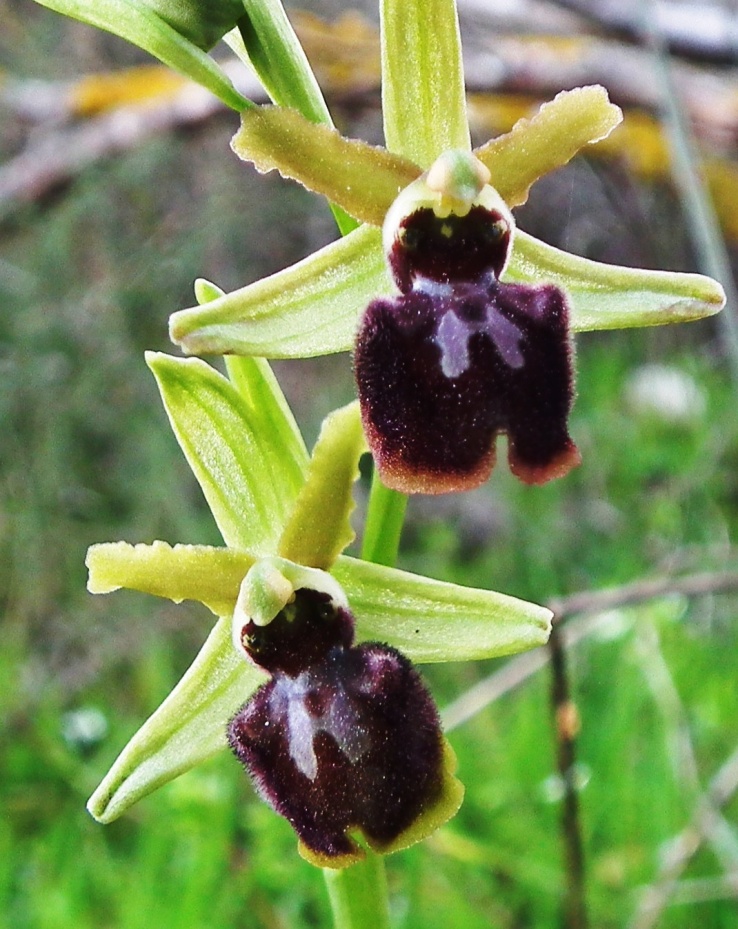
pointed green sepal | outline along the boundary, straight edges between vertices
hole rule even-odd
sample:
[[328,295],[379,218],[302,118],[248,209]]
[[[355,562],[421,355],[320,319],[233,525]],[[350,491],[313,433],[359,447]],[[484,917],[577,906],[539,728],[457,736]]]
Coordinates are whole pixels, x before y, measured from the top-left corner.
[[[148,52],[165,64],[203,86],[229,107],[239,112],[254,105],[238,93],[226,75],[210,57],[188,35],[183,25],[182,35],[171,23],[189,23],[191,36],[198,37],[205,47],[212,37],[211,31],[195,24],[193,17],[203,17],[203,4],[159,0],[146,3],[141,0],[52,0],[36,0],[42,5],[57,12],[114,34]],[[163,9],[171,7],[172,15],[168,22],[161,16],[157,8]],[[190,8],[185,17],[180,16],[185,6]]]
[[[201,487],[224,539],[229,546],[258,554],[272,553],[302,483],[295,467],[284,463],[286,450],[294,447],[293,424],[274,419],[269,431],[264,431],[259,410],[251,407],[240,391],[214,369],[198,359],[179,359],[156,353],[147,353],[147,362],[155,376],[175,435]],[[250,367],[250,376],[257,382],[256,393],[270,387],[260,382],[260,365]]]
[[474,155],[490,170],[492,184],[511,207],[525,203],[531,185],[542,176],[564,165],[585,146],[603,140],[622,122],[622,111],[610,102],[606,89],[600,86],[592,85],[561,92],[552,100],[543,104],[533,116],[518,121],[510,132],[490,141],[474,151]]
[[444,151],[450,149],[470,149],[460,37],[455,0],[381,0],[380,9],[382,72],[382,104],[386,144],[389,150],[403,155],[425,169]]
[[627,268],[591,261],[554,248],[518,230],[510,263],[505,274],[506,279],[531,283],[552,282],[564,289],[571,303],[570,325],[574,331],[602,330],[658,325],[690,321],[714,315],[725,305],[725,295],[720,283],[704,275]]
[[552,612],[546,608],[495,592],[464,587],[341,556],[331,571],[345,591],[357,622],[357,639],[391,644],[417,663],[474,660],[510,654],[544,644],[549,637]]
[[325,196],[362,222],[381,226],[386,212],[399,192],[421,174],[421,169],[410,160],[359,140],[345,138],[334,129],[313,124],[294,110],[275,107],[258,107],[245,112],[240,129],[232,139],[231,146],[239,157],[254,164],[260,172],[265,173],[275,169],[284,177],[296,180],[311,191]]
[[358,464],[360,456],[367,450],[358,402],[332,412],[324,421],[310,461],[307,477],[279,542],[278,551],[282,557],[304,565],[327,570],[355,536],[349,519],[355,507],[352,491],[354,483],[359,475]]
[[149,544],[132,545],[124,542],[104,543],[91,546],[87,553],[88,589],[92,594],[106,594],[122,588],[133,590],[165,598],[177,603],[187,600],[200,601],[218,616],[228,615],[233,611],[236,595],[243,578],[254,563],[255,558],[243,551],[199,545],[170,545],[162,540]]
[[107,823],[116,819],[136,802],[194,766],[210,758],[226,746],[226,723],[266,678],[263,672],[243,661],[231,644],[231,618],[219,620],[194,662],[176,687],[128,744],[88,802],[89,812],[100,822]]
[[381,232],[377,227],[365,226],[285,270],[226,295],[203,306],[186,309],[173,314],[170,319],[170,337],[188,354],[211,353],[228,353],[279,358],[306,357],[351,350],[359,317],[371,299],[394,292],[381,248]]

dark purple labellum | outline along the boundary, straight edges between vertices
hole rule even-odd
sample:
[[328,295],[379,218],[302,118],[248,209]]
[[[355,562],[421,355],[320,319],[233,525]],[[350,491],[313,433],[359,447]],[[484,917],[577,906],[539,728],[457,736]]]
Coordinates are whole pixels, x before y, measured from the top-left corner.
[[391,845],[441,794],[443,775],[443,743],[438,716],[432,699],[410,662],[393,648],[378,644],[352,646],[353,622],[350,612],[332,604],[327,595],[309,589],[297,590],[295,601],[269,625],[257,628],[250,622],[244,629],[242,641],[257,663],[264,654],[273,678],[258,690],[232,719],[228,729],[229,744],[250,774],[261,797],[290,822],[314,862],[330,866],[361,854],[348,832],[358,829],[378,851]]
[[488,478],[495,461],[496,435],[507,434],[510,469],[524,482],[538,484],[563,475],[580,460],[568,433],[567,420],[573,398],[573,379],[567,303],[563,292],[553,285],[533,286],[503,283],[499,279],[510,243],[510,229],[499,212],[474,206],[465,217],[438,218],[430,208],[421,208],[403,220],[388,259],[401,293],[398,297],[372,301],[364,315],[356,341],[355,370],[365,430],[384,484],[404,492],[438,493],[473,488]]

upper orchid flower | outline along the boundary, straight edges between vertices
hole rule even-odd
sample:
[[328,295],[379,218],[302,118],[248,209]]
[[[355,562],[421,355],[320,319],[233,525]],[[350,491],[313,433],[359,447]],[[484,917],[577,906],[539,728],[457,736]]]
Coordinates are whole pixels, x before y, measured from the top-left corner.
[[[454,813],[462,798],[452,752],[442,738],[432,701],[409,662],[465,660],[509,653],[546,642],[550,611],[500,594],[443,583],[340,555],[353,536],[349,520],[359,457],[366,449],[356,402],[328,416],[310,460],[289,409],[265,361],[230,358],[228,380],[201,361],[148,355],[175,434],[205,494],[227,547],[108,544],[93,546],[88,554],[89,589],[98,594],[125,587],[175,599],[198,599],[221,618],[181,682],[126,747],[90,801],[89,810],[102,822],[113,820],[141,797],[225,747],[228,739],[251,772],[262,795],[291,820],[301,839],[300,851],[315,864],[340,868],[363,854],[344,831],[359,827],[372,848],[389,852],[423,838]],[[200,284],[202,300],[216,295]]]
[[[704,276],[613,267],[569,255],[515,230],[510,208],[525,201],[531,184],[542,174],[564,164],[585,145],[607,136],[622,118],[601,87],[586,87],[560,95],[504,136],[471,152],[454,4],[448,0],[402,3],[387,0],[382,4],[383,104],[387,150],[343,138],[330,128],[312,124],[295,111],[274,107],[247,110],[233,144],[235,151],[262,171],[275,169],[325,196],[365,225],[294,266],[204,305],[173,314],[170,335],[188,353],[218,352],[275,357],[299,357],[355,349],[356,371],[367,436],[386,485],[408,492],[440,492],[474,486],[485,479],[493,465],[495,434],[507,433],[511,468],[524,481],[536,484],[565,473],[580,459],[565,424],[573,395],[570,331],[652,325],[699,318],[717,312],[725,302],[721,285]],[[465,192],[441,189],[451,160],[472,178]],[[429,235],[429,213],[410,217],[432,194],[437,236]],[[426,56],[408,56],[407,48],[424,48]],[[507,228],[494,244],[486,240],[501,230]]]

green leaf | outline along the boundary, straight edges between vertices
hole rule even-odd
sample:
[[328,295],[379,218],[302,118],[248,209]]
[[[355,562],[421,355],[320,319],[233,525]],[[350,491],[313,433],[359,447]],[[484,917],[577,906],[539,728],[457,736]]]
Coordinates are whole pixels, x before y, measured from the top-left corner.
[[241,111],[253,104],[237,92],[225,74],[211,58],[195,44],[183,36],[154,12],[134,0],[42,0],[36,0],[42,5],[57,12],[114,34],[145,50],[165,64],[205,87],[225,104],[236,111]]
[[504,277],[510,280],[537,283],[545,281],[556,283],[568,293],[571,305],[571,326],[574,331],[600,330],[658,325],[700,319],[717,313],[725,303],[725,294],[719,283],[704,275],[627,268],[591,261],[554,248],[518,230],[515,236],[512,258]]
[[[203,491],[223,537],[229,546],[258,554],[272,553],[300,488],[295,467],[284,459],[294,444],[292,423],[276,420],[268,433],[260,429],[259,415],[227,379],[199,359],[179,359],[156,353],[147,353],[147,362],[155,376],[175,435]],[[259,382],[259,365],[251,366],[251,376]],[[268,388],[262,384],[256,387],[256,393]]]
[[285,270],[233,292],[204,306],[186,309],[173,314],[170,319],[170,337],[188,354],[213,353],[229,353],[279,358],[298,358],[345,351],[352,349],[359,316],[371,299],[394,292],[381,248],[381,230],[366,225]]
[[138,5],[149,9],[170,25],[181,35],[203,50],[208,51],[229,31],[234,28],[237,22],[244,14],[244,0],[217,0],[217,2],[204,3],[200,0],[138,0]]
[[[332,126],[332,120],[319,86],[303,50],[279,0],[250,0],[246,5],[246,15],[239,23],[238,29],[248,61],[259,78],[273,102],[281,106],[293,108],[311,122]],[[332,203],[331,208],[341,234],[345,235],[357,227],[357,222]]]
[[495,187],[509,206],[513,207],[526,202],[531,185],[543,175],[568,163],[584,146],[605,139],[622,120],[622,111],[610,102],[605,88],[595,85],[562,92],[552,100],[543,104],[531,118],[519,120],[510,132],[488,142],[474,151],[475,156],[487,166],[492,175],[490,183]]
[[382,0],[380,7],[382,70],[382,101],[385,138],[388,150],[401,154],[425,169],[446,149],[471,149],[467,119],[461,47],[455,0]]
[[150,545],[119,542],[93,545],[88,551],[86,561],[89,573],[88,590],[94,594],[105,594],[123,588],[142,592],[174,601],[192,600],[201,602],[219,617],[232,613],[241,583],[255,561],[254,557],[241,550],[197,545],[170,545],[160,540]]
[[99,821],[105,823],[115,820],[132,805],[153,791],[226,747],[226,723],[266,678],[263,672],[243,660],[232,646],[230,617],[218,621],[194,662],[176,687],[127,745],[89,801],[88,810]]
[[360,457],[367,449],[362,426],[358,400],[326,416],[311,458],[306,481],[301,490],[279,543],[278,555],[298,564],[325,570],[329,569],[343,549],[354,540],[354,532],[350,523],[350,516],[354,509],[353,486],[359,475],[358,464]]
[[253,163],[262,174],[275,169],[283,176],[297,181],[310,190],[323,195],[361,221],[381,226],[387,211],[400,191],[419,176],[421,169],[410,160],[359,140],[345,138],[332,128],[315,125],[293,110],[276,107],[259,107],[245,112],[240,129],[232,139],[231,146],[239,157]]
[[279,0],[248,0],[244,3],[245,15],[237,25],[249,62],[272,100],[279,105],[296,109],[312,122],[332,125],[332,121],[322,93],[303,50]]
[[344,589],[357,622],[357,635],[360,640],[378,641],[392,645],[416,662],[432,662],[474,660],[509,654],[544,644],[548,639],[552,613],[546,608],[495,592],[458,586],[386,567],[341,556],[332,569],[332,573]]

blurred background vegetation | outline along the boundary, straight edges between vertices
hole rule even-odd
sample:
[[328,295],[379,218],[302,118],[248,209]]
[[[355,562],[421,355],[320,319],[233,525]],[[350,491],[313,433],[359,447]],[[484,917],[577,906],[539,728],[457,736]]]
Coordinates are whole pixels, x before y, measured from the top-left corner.
[[[109,117],[105,106],[89,114],[70,103],[78,78],[149,62],[119,41],[48,13],[27,0],[0,0],[0,318],[0,928],[16,929],[144,929],[325,926],[331,923],[321,875],[297,857],[290,828],[256,800],[238,765],[225,754],[153,795],[112,826],[98,826],[83,804],[121,747],[170,689],[196,652],[211,621],[204,611],[123,592],[95,599],[85,592],[85,548],[109,540],[218,543],[217,530],[171,434],[142,354],[145,349],[168,350],[168,313],[192,303],[193,278],[204,275],[228,290],[283,267],[335,237],[329,212],[317,198],[272,176],[260,177],[230,153],[234,114],[216,111],[198,123],[162,131],[45,185],[18,186],[9,173],[40,141],[64,147],[84,120]],[[729,929],[738,925],[738,777],[737,596],[725,592],[738,568],[733,538],[738,518],[736,385],[724,328],[713,320],[677,327],[579,336],[578,397],[571,427],[585,463],[567,479],[538,489],[519,486],[500,464],[488,486],[466,496],[412,500],[399,564],[430,575],[548,602],[579,592],[656,580],[667,593],[593,611],[597,619],[567,653],[568,677],[580,719],[574,771],[586,865],[586,896],[592,927]],[[567,869],[561,824],[564,783],[557,769],[549,669],[518,664],[521,679],[463,721],[465,694],[511,664],[503,661],[423,669],[442,707],[447,706],[468,797],[458,817],[431,840],[389,860],[394,926],[410,929],[561,926]],[[698,270],[691,218],[671,174],[664,137],[650,103],[611,88],[632,133],[541,181],[517,216],[523,228],[557,245],[603,260],[683,270]],[[460,4],[464,29],[479,69],[472,115],[481,138],[498,131],[555,91],[522,64],[504,71],[505,50],[554,49],[552,59],[581,55],[590,40],[616,54],[623,40],[553,5],[508,2],[502,20],[481,17],[482,4]],[[313,4],[323,22],[295,15],[343,131],[381,141],[373,3],[365,5],[366,20],[336,19],[342,4]],[[350,358],[274,364],[310,444],[325,413],[353,396]],[[708,98],[693,98],[724,131],[719,138],[694,121],[730,250],[734,253],[735,141]],[[721,82],[727,100],[738,100],[732,59],[701,50],[686,72]],[[717,579],[694,597],[679,579],[709,573]],[[26,101],[52,101],[35,116]]]

